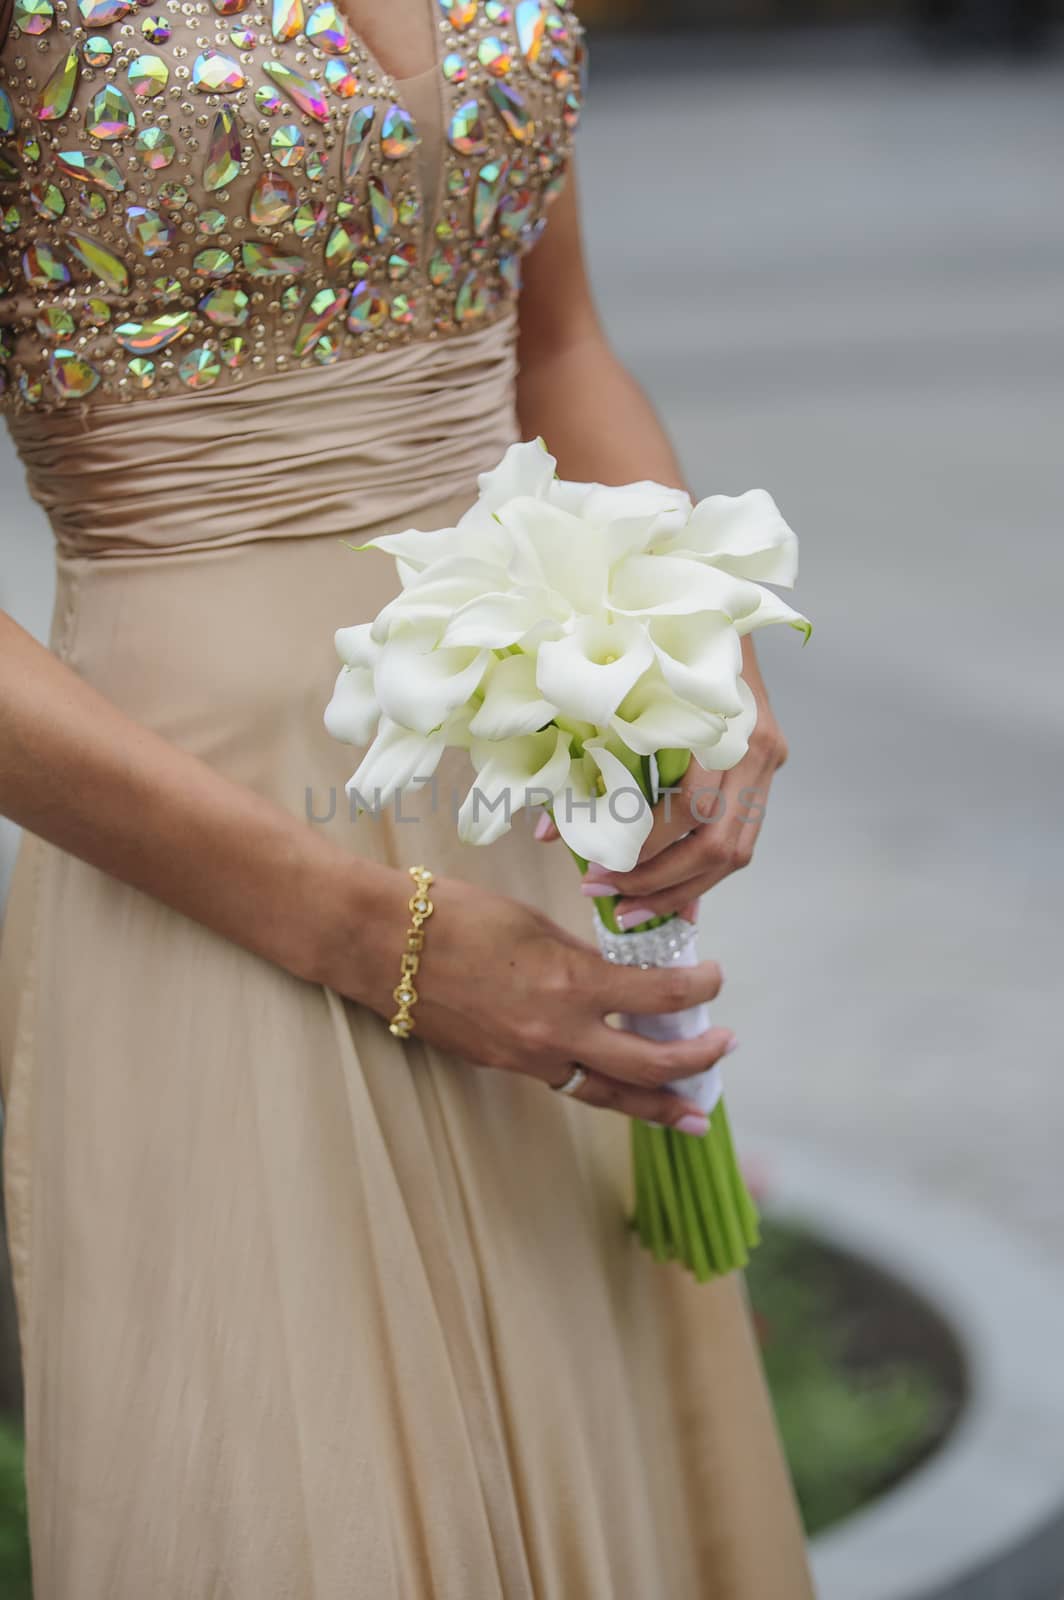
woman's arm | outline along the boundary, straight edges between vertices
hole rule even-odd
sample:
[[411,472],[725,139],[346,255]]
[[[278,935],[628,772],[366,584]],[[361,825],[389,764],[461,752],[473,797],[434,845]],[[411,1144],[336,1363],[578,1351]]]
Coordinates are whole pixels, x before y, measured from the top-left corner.
[[[0,811],[38,835],[304,979],[322,983],[388,1017],[392,1012],[412,886],[405,873],[352,856],[310,826],[127,717],[5,615],[0,612]],[[432,888],[436,911],[428,931],[418,984],[417,1032],[432,1043],[475,1062],[560,1083],[574,1057],[594,1069],[580,1098],[650,1120],[674,1123],[694,1109],[662,1088],[669,1080],[699,1071],[724,1053],[731,1036],[722,1028],[680,1045],[656,1045],[614,1032],[603,1019],[632,1000],[632,981],[641,986],[640,1010],[672,1012],[717,994],[721,975],[709,962],[691,972],[621,974],[532,908],[448,878]]]
[[[522,438],[544,437],[564,478],[618,484],[646,478],[682,488],[683,472],[663,427],[645,394],[611,349],[598,316],[586,268],[574,173],[551,211],[550,224],[528,259],[520,311],[518,413]],[[584,886],[589,893],[619,892],[625,897],[617,912],[633,926],[650,915],[689,910],[692,901],[751,859],[773,775],[786,758],[786,743],[770,706],[751,638],[742,640],[743,674],[758,703],[758,720],[747,757],[728,773],[707,772],[693,762],[671,806],[660,808],[636,869],[624,875],[590,871]],[[697,815],[712,817],[712,825],[693,827]]]

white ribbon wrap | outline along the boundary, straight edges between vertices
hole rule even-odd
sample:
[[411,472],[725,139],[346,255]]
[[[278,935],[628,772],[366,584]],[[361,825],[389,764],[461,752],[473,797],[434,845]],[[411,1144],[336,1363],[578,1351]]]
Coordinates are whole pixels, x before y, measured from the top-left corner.
[[[697,927],[677,917],[650,930],[616,934],[607,929],[596,910],[594,921],[597,941],[601,954],[612,963],[645,968],[676,966],[690,967],[697,964]],[[680,1012],[657,1014],[621,1013],[621,1023],[626,1030],[652,1040],[666,1040],[698,1037],[711,1027],[709,1005],[703,1003]],[[668,1085],[670,1090],[695,1104],[707,1115],[712,1112],[723,1092],[722,1072],[718,1065],[692,1077],[674,1081]]]

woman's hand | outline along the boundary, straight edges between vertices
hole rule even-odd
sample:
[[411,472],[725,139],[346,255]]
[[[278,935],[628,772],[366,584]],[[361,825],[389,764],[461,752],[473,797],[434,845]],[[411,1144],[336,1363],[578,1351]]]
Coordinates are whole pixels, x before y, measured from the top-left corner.
[[[580,889],[584,895],[598,897],[620,894],[616,915],[621,927],[634,928],[651,916],[677,913],[696,921],[698,899],[728,875],[750,863],[764,816],[773,776],[787,758],[787,744],[772,711],[749,639],[744,641],[744,675],[757,701],[758,717],[746,757],[726,772],[706,770],[693,761],[675,791],[658,802],[653,826],[634,869],[626,873],[611,872],[591,863]],[[553,827],[541,827],[538,838],[558,837]]]
[[[428,1043],[485,1067],[527,1075],[557,1089],[579,1063],[589,1075],[575,1097],[586,1103],[697,1134],[707,1131],[707,1118],[693,1105],[664,1088],[671,1080],[694,1075],[711,1066],[733,1047],[733,1035],[716,1027],[695,1040],[651,1042],[608,1025],[606,1015],[620,1010],[653,1013],[677,1011],[717,997],[722,981],[718,966],[708,962],[691,969],[646,970],[613,967],[592,946],[572,937],[543,914],[519,902],[452,879],[440,879],[430,890],[435,910],[428,923],[416,986],[415,1033]],[[336,943],[341,965],[324,980],[389,1019],[396,1009],[393,997],[408,920],[409,879],[396,872],[394,892],[375,900],[371,919],[363,911],[358,923],[365,930],[364,949],[352,951],[350,938]]]

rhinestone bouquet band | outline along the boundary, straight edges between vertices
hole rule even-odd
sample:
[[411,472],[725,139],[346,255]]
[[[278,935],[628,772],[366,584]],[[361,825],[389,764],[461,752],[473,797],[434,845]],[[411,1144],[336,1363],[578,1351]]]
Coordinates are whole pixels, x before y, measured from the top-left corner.
[[[673,918],[653,927],[626,933],[610,931],[596,910],[595,933],[600,953],[612,963],[643,968],[692,967],[698,962],[696,927],[682,918]],[[711,1028],[710,1007],[703,1003],[680,1012],[655,1015],[621,1013],[621,1023],[626,1030],[652,1040],[684,1039],[697,1037]],[[696,1076],[674,1081],[669,1087],[709,1116],[718,1103],[723,1092],[722,1069],[717,1065]]]

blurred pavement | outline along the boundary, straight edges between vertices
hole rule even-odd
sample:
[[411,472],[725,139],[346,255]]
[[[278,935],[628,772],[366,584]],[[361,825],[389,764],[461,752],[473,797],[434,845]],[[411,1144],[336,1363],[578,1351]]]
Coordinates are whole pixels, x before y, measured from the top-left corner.
[[[1061,443],[1064,432],[1064,64],[1009,67],[818,58],[815,38],[795,57],[772,43],[690,57],[681,43],[647,57],[611,43],[594,75],[581,162],[593,272],[614,338],[665,414],[699,493],[769,487],[804,540],[799,603],[817,623],[812,643],[776,636],[762,646],[792,750],[753,869],[717,891],[704,907],[705,942],[730,977],[718,1018],[737,1027],[743,1047],[729,1066],[730,1093],[744,1146],[756,1149],[758,1130],[919,1180],[1023,1228],[1056,1256],[1064,1280],[1064,1184],[1060,1180],[1064,1060],[1053,996],[1062,952],[1064,739],[1060,602],[1064,592]],[[42,631],[47,624],[49,540],[37,514],[20,499],[7,441],[0,445],[0,601]],[[672,49],[684,70],[672,78],[655,67]]]

